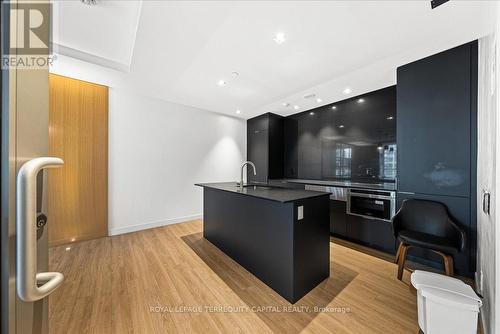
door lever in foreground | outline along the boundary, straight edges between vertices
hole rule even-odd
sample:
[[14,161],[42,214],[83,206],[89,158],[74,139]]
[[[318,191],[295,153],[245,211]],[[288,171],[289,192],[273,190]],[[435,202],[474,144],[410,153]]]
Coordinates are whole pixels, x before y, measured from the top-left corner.
[[64,164],[63,159],[48,157],[42,157],[33,159],[25,163],[20,169],[17,176],[16,215],[16,255],[17,293],[20,299],[27,302],[31,302],[39,300],[45,297],[55,290],[62,282],[64,278],[63,274],[56,272],[49,272],[37,273],[37,218],[36,205],[37,175],[42,169],[59,167]]

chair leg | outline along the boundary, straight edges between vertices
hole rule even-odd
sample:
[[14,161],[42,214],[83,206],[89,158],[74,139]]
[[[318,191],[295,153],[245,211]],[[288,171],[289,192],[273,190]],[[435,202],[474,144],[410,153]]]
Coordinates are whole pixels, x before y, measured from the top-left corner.
[[398,263],[400,254],[401,252],[402,246],[402,242],[401,242],[398,247],[397,251],[394,261],[395,265],[396,264]]
[[445,255],[444,260],[445,268],[445,272],[447,276],[454,276],[454,268],[453,257],[449,255]]
[[454,276],[454,263],[453,258],[452,256],[439,251],[433,251],[438,254],[443,258],[445,270],[445,274],[448,276]]
[[401,242],[400,247],[400,251],[398,251],[399,255],[398,256],[398,272],[397,276],[398,280],[402,280],[405,262],[408,247],[409,246]]

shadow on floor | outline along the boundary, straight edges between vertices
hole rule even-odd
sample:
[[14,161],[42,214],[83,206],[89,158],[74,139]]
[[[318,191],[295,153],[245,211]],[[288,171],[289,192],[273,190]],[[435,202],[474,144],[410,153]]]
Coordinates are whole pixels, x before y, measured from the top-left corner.
[[[299,333],[320,313],[324,311],[324,307],[333,308],[339,308],[346,307],[346,305],[338,305],[332,300],[356,277],[357,272],[330,261],[330,277],[324,281],[295,304],[291,304],[249,272],[234,261],[203,237],[202,233],[194,233],[181,238],[225,283],[252,310],[258,310],[254,312],[273,332]],[[343,316],[341,311],[338,316]]]

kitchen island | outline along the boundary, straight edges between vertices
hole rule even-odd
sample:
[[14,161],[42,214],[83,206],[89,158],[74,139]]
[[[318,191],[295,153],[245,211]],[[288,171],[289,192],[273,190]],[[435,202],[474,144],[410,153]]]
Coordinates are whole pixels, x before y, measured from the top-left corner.
[[246,186],[242,189],[233,181],[232,183],[214,183],[196,184],[204,188],[203,199],[204,203],[203,214],[203,233],[205,238],[266,284],[291,303],[296,302],[329,276],[330,253],[329,240],[329,193],[325,192],[262,186]]

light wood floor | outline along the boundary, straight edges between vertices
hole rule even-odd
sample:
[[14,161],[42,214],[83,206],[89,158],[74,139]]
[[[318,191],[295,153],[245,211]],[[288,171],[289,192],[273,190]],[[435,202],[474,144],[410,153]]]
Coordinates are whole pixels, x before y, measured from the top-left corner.
[[295,309],[285,300],[203,238],[201,221],[193,221],[129,234],[76,243],[68,250],[63,246],[51,248],[50,257],[51,269],[65,273],[65,282],[49,299],[50,333],[275,333],[418,333],[415,292],[408,287],[408,272],[404,278],[405,283],[396,280],[396,265],[331,242],[331,272],[329,278],[294,305]]

